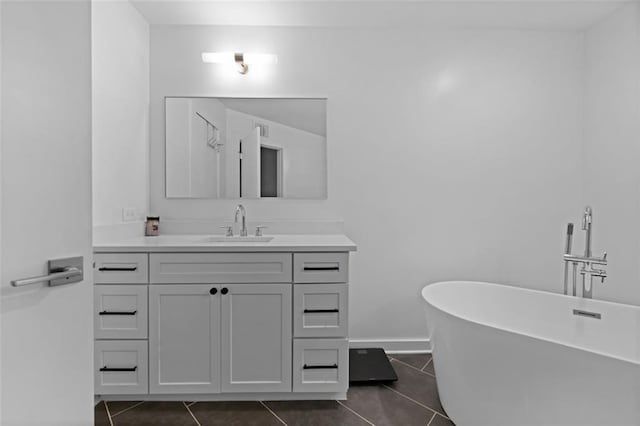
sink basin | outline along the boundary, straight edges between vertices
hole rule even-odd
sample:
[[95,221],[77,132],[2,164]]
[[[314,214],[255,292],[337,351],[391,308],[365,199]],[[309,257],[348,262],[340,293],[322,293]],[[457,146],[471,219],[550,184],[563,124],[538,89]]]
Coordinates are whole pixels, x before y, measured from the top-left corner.
[[272,240],[274,236],[262,236],[258,237],[254,236],[248,236],[244,237],[236,236],[231,237],[221,236],[210,236],[204,239],[205,242],[213,242],[236,243],[240,243],[263,242],[268,242]]

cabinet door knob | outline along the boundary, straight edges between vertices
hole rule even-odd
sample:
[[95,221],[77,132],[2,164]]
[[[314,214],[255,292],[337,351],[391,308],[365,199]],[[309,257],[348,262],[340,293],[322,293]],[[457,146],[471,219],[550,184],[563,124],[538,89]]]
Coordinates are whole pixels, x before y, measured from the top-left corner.
[[228,293],[228,288],[224,287],[226,288],[222,288],[221,291],[222,294],[225,295]]
[[217,288],[213,287],[215,288],[211,288],[210,290],[210,294],[213,295],[217,294],[217,290],[218,292]]

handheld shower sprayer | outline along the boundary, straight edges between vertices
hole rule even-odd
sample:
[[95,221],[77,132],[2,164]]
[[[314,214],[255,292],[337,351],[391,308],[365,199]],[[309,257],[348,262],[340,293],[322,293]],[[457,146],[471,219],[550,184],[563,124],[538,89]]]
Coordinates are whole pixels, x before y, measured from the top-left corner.
[[[574,223],[568,223],[567,228],[566,235],[565,254],[571,254],[572,244],[573,233]],[[568,284],[569,266],[568,262],[565,262],[564,269],[564,294],[567,295],[568,293]]]
[[584,257],[591,257],[592,252],[591,249],[591,239],[592,217],[592,209],[588,206],[584,210],[582,225],[582,230],[586,231],[585,242],[585,250]]

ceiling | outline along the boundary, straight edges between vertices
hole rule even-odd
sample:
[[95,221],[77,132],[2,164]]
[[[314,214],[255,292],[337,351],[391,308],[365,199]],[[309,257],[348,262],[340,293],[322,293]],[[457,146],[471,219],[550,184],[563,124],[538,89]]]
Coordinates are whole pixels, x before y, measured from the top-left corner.
[[322,136],[326,136],[326,99],[298,98],[299,99],[287,98],[218,98],[227,108],[275,122]]
[[242,0],[202,1],[186,0],[130,0],[151,25],[217,25],[262,26],[325,27],[415,27],[454,28],[483,28],[561,30],[581,30],[587,28],[610,14],[623,4],[632,1],[604,0],[499,0],[495,1],[475,0],[415,0],[411,1],[369,0],[326,0],[322,1],[304,0],[277,1],[265,0],[246,1]]

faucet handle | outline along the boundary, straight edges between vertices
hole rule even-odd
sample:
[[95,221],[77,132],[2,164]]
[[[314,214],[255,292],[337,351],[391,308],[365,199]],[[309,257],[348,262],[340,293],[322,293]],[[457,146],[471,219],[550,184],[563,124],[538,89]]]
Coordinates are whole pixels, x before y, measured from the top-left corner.
[[233,225],[223,225],[225,226],[220,226],[220,228],[226,229],[226,233],[225,236],[230,237],[234,236],[233,235]]
[[268,228],[268,226],[258,225],[256,227],[255,236],[258,237],[263,236],[262,229]]

